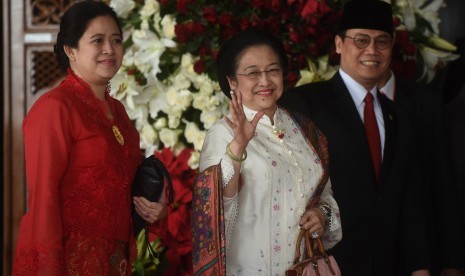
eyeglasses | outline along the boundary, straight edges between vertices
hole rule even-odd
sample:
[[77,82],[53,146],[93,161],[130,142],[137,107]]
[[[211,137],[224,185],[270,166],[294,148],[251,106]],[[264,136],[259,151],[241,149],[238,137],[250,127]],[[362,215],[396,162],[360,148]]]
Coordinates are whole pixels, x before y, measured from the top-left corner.
[[382,36],[378,36],[373,38],[366,34],[357,34],[353,37],[349,36],[345,36],[343,37],[353,39],[355,46],[360,49],[364,49],[368,47],[370,45],[372,38],[374,41],[375,47],[379,50],[383,50],[388,48],[392,46],[392,44],[393,40],[389,37],[384,35]]
[[236,75],[239,75],[244,76],[250,80],[257,80],[262,76],[263,72],[267,78],[281,76],[282,74],[282,70],[279,68],[272,68],[272,69],[261,71],[256,70],[245,73],[236,73]]

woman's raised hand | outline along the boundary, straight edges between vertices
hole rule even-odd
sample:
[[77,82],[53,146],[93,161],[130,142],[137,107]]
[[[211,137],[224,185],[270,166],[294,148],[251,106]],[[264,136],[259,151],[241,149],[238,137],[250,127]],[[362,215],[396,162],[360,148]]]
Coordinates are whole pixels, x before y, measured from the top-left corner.
[[248,121],[245,115],[242,104],[242,96],[240,91],[232,89],[231,92],[230,110],[232,118],[230,119],[225,116],[225,120],[234,132],[234,140],[240,148],[245,148],[250,140],[253,138],[258,122],[264,114],[262,111],[258,112],[251,121]]

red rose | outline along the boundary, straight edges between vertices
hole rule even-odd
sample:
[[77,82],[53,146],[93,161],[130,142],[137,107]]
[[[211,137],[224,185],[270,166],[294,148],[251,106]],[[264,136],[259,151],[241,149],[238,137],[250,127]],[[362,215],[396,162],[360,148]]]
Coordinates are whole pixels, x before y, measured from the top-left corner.
[[416,45],[412,42],[410,41],[404,45],[403,51],[405,55],[414,56],[415,56],[416,50]]
[[245,18],[241,18],[239,23],[240,27],[241,30],[245,30],[248,29],[249,25],[249,21]]
[[202,57],[206,56],[210,54],[210,50],[209,46],[203,45],[201,47],[200,45],[199,52],[200,56]]
[[182,24],[179,24],[175,25],[175,32],[177,39],[179,43],[186,43],[188,39],[189,35],[188,36],[189,32],[187,32],[187,28]]
[[393,18],[393,24],[394,28],[398,27],[401,23],[401,21],[399,17],[395,16]]
[[289,24],[287,27],[289,35],[290,40],[296,44],[298,44],[301,40],[300,35],[297,31],[293,24]]
[[309,43],[307,47],[307,52],[309,55],[310,56],[314,57],[318,56],[319,51],[318,46],[316,43]]
[[220,24],[224,26],[228,26],[231,25],[231,24],[233,20],[233,16],[229,13],[222,13],[219,18],[219,20]]
[[203,74],[201,73],[205,72],[205,65],[202,59],[197,60],[194,64],[194,71],[198,74]]
[[409,35],[408,31],[404,30],[397,30],[396,33],[396,44],[398,44],[405,45],[409,40]]
[[318,10],[318,6],[319,6],[318,0],[311,0],[307,1],[301,12],[301,17],[304,18],[305,18],[310,15],[316,14]]
[[268,0],[251,0],[250,3],[250,4],[252,7],[260,9],[265,8],[268,6],[269,6],[269,4]]
[[214,7],[212,6],[205,6],[203,10],[203,16],[207,21],[208,22],[214,24],[216,23],[218,19],[217,18],[216,11]]
[[271,10],[275,13],[283,12],[281,10],[282,5],[282,1],[280,0],[271,0]]
[[280,21],[279,18],[273,16],[269,16],[266,21],[267,31],[276,36],[279,36],[280,32],[279,34]]
[[309,25],[304,29],[305,31],[305,35],[308,36],[313,36],[317,34],[316,28],[310,25]]
[[205,29],[203,25],[199,22],[195,22],[193,23],[192,24],[192,29],[191,29],[194,34],[203,34]]
[[176,6],[176,10],[181,14],[186,14],[187,12],[187,5],[189,2],[189,0],[178,0]]
[[296,73],[292,71],[291,71],[287,73],[287,83],[288,85],[294,87],[297,82],[299,78],[299,74]]
[[219,50],[217,47],[216,49],[212,49],[212,53],[211,56],[212,56],[214,60],[216,60],[218,55]]
[[230,26],[226,26],[223,28],[222,35],[222,39],[225,41],[229,40],[229,39],[237,33],[237,31],[234,27]]

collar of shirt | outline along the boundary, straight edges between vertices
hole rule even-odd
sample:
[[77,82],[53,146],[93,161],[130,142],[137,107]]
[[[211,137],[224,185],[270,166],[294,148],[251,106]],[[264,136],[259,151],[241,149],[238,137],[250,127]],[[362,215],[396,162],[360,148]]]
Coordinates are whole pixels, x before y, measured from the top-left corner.
[[[365,88],[344,72],[340,68],[339,72],[352,98],[361,119],[364,123],[364,109],[365,105],[364,100],[367,92]],[[373,95],[374,99],[374,109],[377,122],[380,134],[382,154],[382,156],[384,152],[385,132],[384,125],[384,121],[381,106],[379,100],[377,96],[377,87],[376,85],[368,92]]]
[[[363,110],[364,105],[364,101],[367,92],[365,88],[342,70],[343,69],[339,69],[340,74],[358,110]],[[377,89],[376,84],[369,92],[373,95],[374,99],[374,107],[379,106],[379,104],[377,96]],[[363,118],[363,114],[361,117]]]
[[379,89],[381,93],[391,100],[394,101],[395,93],[395,78],[393,73],[391,73],[391,75],[389,79],[383,87]]
[[[251,121],[258,112],[258,111],[253,110],[244,105],[243,104],[243,109],[246,116],[247,120]],[[261,119],[260,118],[259,123],[269,126],[270,126],[274,125],[272,124],[270,119],[267,115],[263,115]],[[274,114],[273,120],[275,123],[276,124],[279,119],[279,108],[277,108]]]

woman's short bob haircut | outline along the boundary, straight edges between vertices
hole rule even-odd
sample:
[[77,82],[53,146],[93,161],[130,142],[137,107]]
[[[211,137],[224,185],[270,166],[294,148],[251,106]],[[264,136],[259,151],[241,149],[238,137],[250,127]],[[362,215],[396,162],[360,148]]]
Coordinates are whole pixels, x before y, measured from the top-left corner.
[[287,69],[288,61],[286,53],[282,42],[276,37],[264,31],[252,28],[241,32],[235,35],[222,46],[217,57],[217,75],[219,84],[224,94],[229,98],[231,98],[230,93],[230,88],[228,78],[236,81],[236,71],[241,57],[245,50],[251,47],[258,46],[268,46],[275,52],[279,59],[280,64],[284,71]]
[[85,1],[78,2],[71,6],[64,14],[61,19],[60,28],[54,48],[55,53],[58,64],[62,70],[66,71],[69,66],[70,66],[68,57],[64,51],[64,45],[68,46],[72,48],[77,48],[80,39],[88,27],[90,21],[100,16],[109,16],[115,21],[122,36],[122,31],[121,24],[114,10],[103,2],[90,0],[83,0]]

